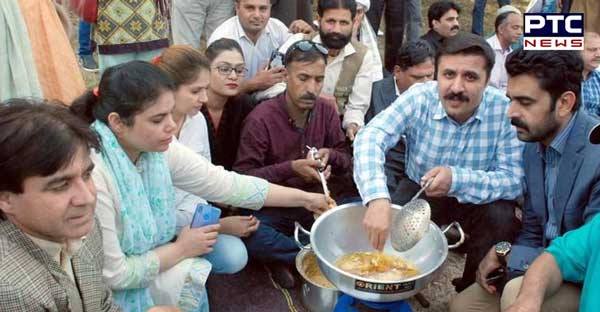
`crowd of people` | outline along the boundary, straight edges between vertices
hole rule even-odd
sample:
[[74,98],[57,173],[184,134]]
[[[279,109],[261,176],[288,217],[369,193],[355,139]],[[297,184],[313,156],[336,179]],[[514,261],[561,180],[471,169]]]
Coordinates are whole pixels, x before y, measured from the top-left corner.
[[[595,295],[600,274],[600,257],[594,245],[600,237],[600,130],[600,36],[591,1],[533,1],[527,12],[585,12],[584,50],[531,51],[522,49],[523,11],[500,0],[491,37],[482,37],[483,1],[475,1],[471,33],[460,30],[461,5],[449,0],[434,1],[427,9],[427,31],[420,32],[420,1],[318,0],[314,22],[311,1],[227,0],[97,0],[97,21],[79,23],[79,64],[84,70],[99,71],[99,82],[87,90],[55,0],[9,0],[0,2],[0,59],[5,65],[0,72],[0,302],[0,311],[210,311],[206,283],[209,274],[233,274],[245,269],[249,259],[267,265],[275,282],[284,289],[298,286],[295,261],[299,248],[293,236],[295,222],[308,229],[319,215],[337,204],[361,202],[366,210],[361,222],[373,250],[383,250],[391,230],[392,204],[404,205],[427,183],[423,197],[431,206],[431,220],[441,226],[458,221],[468,236],[457,252],[466,254],[462,274],[451,281],[457,293],[448,304],[449,311],[593,311],[600,301]],[[194,226],[196,209],[201,206],[221,211],[213,224]],[[377,40],[382,14],[385,18],[383,58]],[[321,178],[328,180],[329,192],[323,190]]]

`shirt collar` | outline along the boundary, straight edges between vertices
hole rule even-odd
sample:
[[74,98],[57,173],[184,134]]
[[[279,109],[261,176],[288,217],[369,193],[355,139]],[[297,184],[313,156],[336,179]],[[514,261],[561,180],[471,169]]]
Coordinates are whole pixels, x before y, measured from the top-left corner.
[[584,82],[589,81],[595,76],[599,76],[600,78],[600,68],[597,68],[597,69],[590,71],[587,78],[588,79],[584,79]]
[[[244,30],[239,20],[239,17],[237,16],[236,15],[235,19],[237,30],[238,35],[239,39],[244,38],[249,39]],[[271,20],[270,17],[267,23],[259,36],[259,38],[264,34],[270,34],[269,24]]]
[[69,258],[77,252],[81,248],[84,238],[72,240],[70,240],[66,243],[60,243],[46,240],[39,238],[26,234],[34,243],[48,254],[51,258],[55,260],[60,264],[60,253],[64,252],[67,257]]
[[[578,113],[576,112],[571,118],[568,123],[566,127],[559,132],[552,141],[549,147],[560,155],[562,155],[564,151],[567,139],[574,125],[574,121]],[[538,152],[543,157],[545,149],[542,143],[538,143]]]
[[510,53],[512,50],[512,48],[510,44],[507,49],[502,49],[498,36],[495,34],[486,41],[489,43],[493,50],[498,51],[505,53]]
[[309,112],[308,114],[306,123],[304,128],[297,127],[294,121],[290,115],[289,114],[287,110],[286,103],[287,105],[286,93],[287,95],[287,89],[286,91],[282,93],[276,97],[276,101],[278,101],[281,109],[287,117],[288,122],[289,124],[293,129],[302,131],[308,127],[313,118],[313,114],[315,113],[315,109],[316,105],[319,105],[319,98],[316,99],[315,105]]
[[397,85],[396,78],[397,77],[393,76],[394,82],[394,87],[396,95],[397,96],[399,97],[400,95],[400,93]]

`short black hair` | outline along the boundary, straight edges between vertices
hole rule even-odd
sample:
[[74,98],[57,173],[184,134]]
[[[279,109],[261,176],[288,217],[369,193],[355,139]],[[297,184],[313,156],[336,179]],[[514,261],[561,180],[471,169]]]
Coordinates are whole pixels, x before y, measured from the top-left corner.
[[23,192],[23,183],[27,178],[37,176],[45,177],[53,174],[70,164],[78,151],[82,147],[88,150],[92,148],[99,149],[98,137],[85,122],[70,112],[67,106],[59,102],[50,102],[33,99],[10,99],[0,104],[0,190],[19,194]]
[[532,75],[537,79],[541,88],[550,94],[552,100],[551,109],[554,110],[556,101],[564,92],[571,91],[576,94],[576,103],[573,108],[573,112],[578,109],[580,102],[580,96],[582,79],[583,61],[580,55],[577,51],[565,50],[557,50],[543,51],[518,49],[512,52],[507,58],[505,65],[509,78],[524,74]]
[[[322,48],[326,50],[324,46],[319,43],[316,43],[310,40],[301,40],[292,44],[288,49],[284,56],[283,62],[286,67],[293,62],[305,62],[312,63],[318,61],[319,59],[323,60],[326,65],[327,63],[327,55],[317,49],[317,45]],[[300,44],[305,44],[309,43],[309,48],[304,50],[303,49],[295,48]]]
[[486,70],[487,78],[488,80],[495,62],[495,54],[492,48],[483,37],[470,33],[464,32],[460,32],[456,35],[445,39],[436,57],[436,72],[439,65],[439,59],[444,55],[455,55],[459,54],[470,55],[479,55],[485,58],[486,64]]
[[[357,9],[357,5],[355,0],[318,0],[317,12],[320,17],[324,16],[323,15],[324,11],[331,9],[348,9],[351,13],[351,18],[354,19]],[[400,1],[396,0],[394,1]],[[290,0],[285,0],[288,1]]]
[[422,63],[429,59],[433,62],[435,61],[435,54],[433,49],[429,43],[426,40],[420,39],[416,41],[408,42],[402,45],[398,51],[395,64],[399,66],[403,71],[407,70],[408,68]]
[[440,20],[442,16],[452,9],[457,11],[460,15],[461,9],[459,5],[452,1],[438,1],[431,4],[429,8],[427,13],[429,28],[432,29],[433,27],[433,20]]
[[512,14],[516,14],[519,15],[519,13],[513,11],[509,11],[498,15],[495,20],[494,28],[496,33],[498,33],[498,29],[501,24]]

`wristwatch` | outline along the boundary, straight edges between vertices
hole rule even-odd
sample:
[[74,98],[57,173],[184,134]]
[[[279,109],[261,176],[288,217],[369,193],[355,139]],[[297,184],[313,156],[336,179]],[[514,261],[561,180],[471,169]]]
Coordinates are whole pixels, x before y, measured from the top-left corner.
[[503,265],[506,265],[506,258],[509,253],[510,253],[511,249],[511,243],[510,243],[506,241],[498,242],[495,246],[495,250],[496,254]]

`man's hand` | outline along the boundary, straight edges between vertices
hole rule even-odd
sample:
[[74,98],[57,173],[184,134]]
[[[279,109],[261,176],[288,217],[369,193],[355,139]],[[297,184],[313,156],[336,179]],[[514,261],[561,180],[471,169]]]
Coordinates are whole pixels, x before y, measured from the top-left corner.
[[320,166],[320,162],[318,160],[306,159],[298,159],[300,160],[295,160],[291,163],[293,171],[306,182],[317,181],[321,181],[317,170]]
[[354,141],[356,134],[360,128],[360,127],[358,124],[354,123],[350,123],[346,128],[346,135],[350,141]]
[[391,220],[391,205],[389,200],[384,198],[383,198],[370,201],[362,223],[367,232],[369,240],[374,249],[382,250],[388,237]]
[[425,182],[431,179],[433,179],[430,185],[425,191],[426,195],[430,197],[442,197],[447,196],[452,184],[452,172],[450,168],[446,167],[439,166],[431,169],[421,178],[421,182]]
[[229,217],[221,218],[220,221],[221,228],[219,232],[221,233],[233,235],[239,237],[247,237],[258,229],[260,222],[256,217],[252,216],[231,216]]
[[250,93],[251,91],[262,90],[268,89],[277,83],[281,82],[284,80],[286,73],[285,67],[281,66],[273,68],[262,70],[256,73],[254,77],[246,81],[244,91]]
[[310,25],[303,20],[299,19],[292,22],[289,27],[289,31],[294,34],[299,33],[309,34],[315,31]]
[[492,247],[485,256],[480,263],[477,270],[476,275],[476,282],[490,294],[495,294],[497,291],[496,286],[488,284],[486,280],[489,274],[502,266],[495,251],[495,247]]
[[330,153],[330,149],[326,148],[322,148],[318,150],[317,156],[321,163],[321,169],[323,169],[327,167]]

